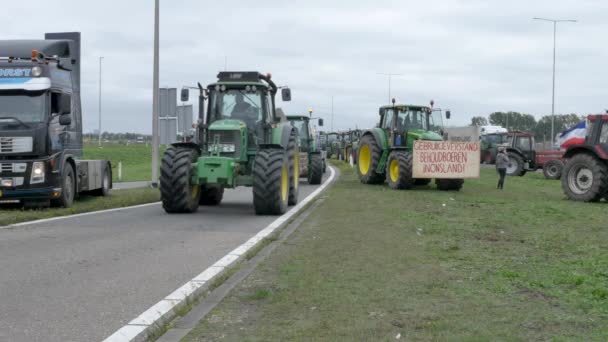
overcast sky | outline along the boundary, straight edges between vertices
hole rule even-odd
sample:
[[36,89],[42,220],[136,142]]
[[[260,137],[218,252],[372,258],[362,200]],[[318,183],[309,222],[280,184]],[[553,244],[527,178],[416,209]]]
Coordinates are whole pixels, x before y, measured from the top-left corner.
[[[556,113],[585,113],[602,111],[605,107],[608,52],[606,45],[608,0],[563,0],[541,1],[520,0],[332,1],[237,1],[161,0],[161,86],[178,87],[213,82],[218,71],[223,70],[226,56],[228,70],[271,72],[276,83],[292,87],[293,102],[278,104],[288,113],[304,113],[310,108],[326,119],[326,129],[330,128],[331,96],[334,96],[334,129],[372,127],[377,119],[377,108],[388,102],[388,79],[376,73],[400,73],[392,79],[392,95],[398,102],[424,104],[433,98],[437,106],[452,109],[451,125],[467,125],[473,116],[511,110],[530,113],[538,118],[551,112],[552,23],[531,20],[537,16],[552,18],[577,19],[579,23],[566,23],[558,25]],[[110,0],[100,1],[64,0],[52,1],[31,0],[2,2],[2,39],[39,38],[46,32],[81,31],[83,39],[83,76],[82,95],[85,131],[97,129],[98,56],[103,56],[103,131],[151,133],[152,94],[153,0]]]

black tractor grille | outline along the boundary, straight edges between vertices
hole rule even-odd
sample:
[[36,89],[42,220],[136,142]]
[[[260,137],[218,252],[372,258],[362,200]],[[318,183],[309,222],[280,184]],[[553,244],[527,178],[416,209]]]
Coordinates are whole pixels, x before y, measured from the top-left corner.
[[241,138],[240,131],[236,130],[214,130],[209,132],[209,139],[208,143],[210,151],[213,151],[213,147],[215,142],[219,139],[219,144],[231,144],[235,146],[235,152],[221,152],[220,155],[224,157],[236,157],[240,156],[241,150]]

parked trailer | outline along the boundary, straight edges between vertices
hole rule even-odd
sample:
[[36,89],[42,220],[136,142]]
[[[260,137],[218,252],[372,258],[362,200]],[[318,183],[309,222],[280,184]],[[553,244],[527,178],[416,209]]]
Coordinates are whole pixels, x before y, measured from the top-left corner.
[[82,150],[82,122],[80,92],[80,32],[65,33],[47,33],[44,40],[0,40],[0,204],[21,203],[26,206],[39,207],[56,206],[71,207],[76,194],[89,191],[99,195],[107,195],[112,187],[111,165],[107,160],[81,160]]

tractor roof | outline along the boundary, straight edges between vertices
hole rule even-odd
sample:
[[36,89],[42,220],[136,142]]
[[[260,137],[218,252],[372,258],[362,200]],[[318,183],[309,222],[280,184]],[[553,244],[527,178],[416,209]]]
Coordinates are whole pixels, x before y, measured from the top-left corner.
[[289,120],[296,120],[309,121],[310,119],[310,117],[306,115],[288,115],[285,117]]
[[380,108],[385,109],[392,109],[393,107],[398,108],[399,106],[399,108],[403,107],[412,108],[422,109],[422,108],[426,109],[430,109],[430,107],[421,105],[403,104],[396,104],[394,105],[385,105],[380,107]]
[[252,71],[246,71],[242,72],[238,71],[222,71],[224,72],[219,72],[217,76],[218,80],[217,82],[210,85],[210,86],[219,85],[227,85],[240,86],[253,85],[268,88],[269,86],[270,75],[264,75],[258,72]]

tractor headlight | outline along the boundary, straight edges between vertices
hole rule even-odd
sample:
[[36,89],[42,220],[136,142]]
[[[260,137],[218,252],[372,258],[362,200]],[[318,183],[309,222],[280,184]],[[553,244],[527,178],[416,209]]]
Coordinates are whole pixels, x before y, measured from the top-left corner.
[[34,77],[38,77],[42,75],[42,68],[38,66],[36,66],[32,68],[32,74]]
[[43,162],[34,162],[32,165],[31,177],[30,184],[44,183],[45,179],[45,163]]
[[[213,152],[228,153],[235,152],[236,150],[236,146],[233,144],[219,144],[215,145],[210,145],[208,149],[209,152]],[[217,146],[217,151],[216,149]]]

